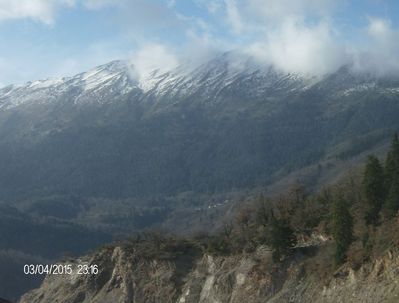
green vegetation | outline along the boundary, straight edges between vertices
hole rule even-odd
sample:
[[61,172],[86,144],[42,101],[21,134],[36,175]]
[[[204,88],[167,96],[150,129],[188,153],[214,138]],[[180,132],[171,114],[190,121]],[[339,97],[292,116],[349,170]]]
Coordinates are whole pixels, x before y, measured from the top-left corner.
[[346,253],[349,247],[353,240],[353,218],[350,213],[348,204],[340,194],[333,202],[332,211],[332,234],[335,241],[335,250],[334,257],[336,264],[340,264],[345,261],[346,257]]
[[366,223],[376,225],[378,222],[378,216],[381,209],[383,205],[385,198],[385,191],[384,172],[382,167],[378,159],[373,156],[369,156],[366,166],[364,177],[363,181],[366,201],[368,206],[365,216]]
[[392,140],[390,152],[389,150],[385,163],[386,182],[386,186],[389,190],[392,185],[393,182],[398,178],[399,172],[399,140],[398,135],[396,132]]
[[388,218],[392,218],[393,217],[398,213],[399,207],[399,178],[395,177],[392,182],[390,186],[386,202],[386,214]]
[[[349,175],[333,186],[327,187],[317,193],[308,195],[303,187],[297,185],[278,197],[270,198],[262,194],[248,203],[238,211],[236,217],[227,224],[217,235],[198,238],[202,244],[197,247],[205,247],[205,252],[217,255],[224,255],[251,252],[263,245],[271,250],[275,262],[281,262],[296,251],[309,246],[316,245],[322,251],[328,252],[336,267],[346,261],[357,266],[370,258],[378,256],[395,244],[398,239],[393,218],[397,216],[399,205],[399,184],[396,177],[399,173],[398,168],[390,166],[396,163],[392,159],[396,151],[397,136],[395,136],[386,161],[387,167],[382,167],[379,160],[371,155],[367,160],[364,171]],[[325,250],[320,242],[315,244],[311,239],[315,233],[334,240],[333,242],[327,241]],[[393,176],[388,190],[386,185],[388,175]]]
[[297,240],[294,232],[287,222],[283,219],[276,219],[272,212],[271,219],[270,245],[273,251],[273,259],[278,262],[282,256],[289,254],[291,249],[295,246]]
[[386,215],[390,218],[396,215],[399,209],[399,143],[398,134],[396,133],[393,139],[391,144],[391,148],[387,156],[385,168],[385,176],[386,189],[388,193],[386,201]]

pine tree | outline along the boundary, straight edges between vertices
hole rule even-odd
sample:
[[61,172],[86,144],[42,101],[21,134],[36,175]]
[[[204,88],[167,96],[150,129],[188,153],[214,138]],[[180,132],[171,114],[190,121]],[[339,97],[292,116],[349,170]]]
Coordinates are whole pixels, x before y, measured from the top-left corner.
[[390,190],[393,180],[399,175],[399,142],[398,135],[396,132],[393,138],[390,149],[387,155],[386,162],[385,161],[386,183],[386,190]]
[[272,202],[266,199],[263,194],[261,194],[258,199],[257,203],[256,216],[256,221],[257,225],[264,227],[268,225],[271,211],[270,207]]
[[347,203],[341,195],[334,200],[332,212],[332,233],[335,243],[335,250],[334,257],[336,264],[340,264],[345,261],[346,257],[346,253],[349,247],[353,240],[353,219],[349,211],[349,207]]
[[365,216],[366,223],[375,225],[378,223],[378,219],[379,213],[385,200],[385,184],[384,171],[378,159],[373,156],[369,156],[366,166],[363,181],[365,196],[367,204],[367,208]]
[[296,245],[296,238],[294,232],[289,225],[284,219],[277,219],[272,212],[270,220],[271,227],[270,234],[270,244],[272,248],[273,252],[273,258],[275,261],[279,261],[283,255],[288,254],[292,248]]
[[399,209],[399,143],[398,134],[396,133],[392,141],[390,150],[388,153],[385,165],[386,179],[386,189],[388,193],[387,198],[385,202],[385,212],[388,218],[394,217],[397,213]]
[[399,209],[399,177],[396,176],[392,181],[391,184],[386,201],[385,207],[386,211],[386,214],[388,218],[392,218],[398,213]]

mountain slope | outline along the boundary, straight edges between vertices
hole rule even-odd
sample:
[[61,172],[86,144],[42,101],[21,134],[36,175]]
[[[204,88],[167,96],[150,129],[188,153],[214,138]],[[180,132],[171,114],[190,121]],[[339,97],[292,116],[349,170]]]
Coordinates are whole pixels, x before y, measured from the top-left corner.
[[0,92],[0,184],[0,197],[59,194],[76,194],[84,196],[100,196],[116,198],[157,194],[173,194],[186,191],[221,191],[267,184],[283,174],[330,157],[356,154],[351,143],[361,138],[366,142],[362,151],[383,141],[399,124],[396,118],[399,112],[399,81],[392,79],[379,79],[354,73],[347,67],[321,78],[311,78],[299,75],[282,74],[271,68],[259,67],[248,58],[238,59],[230,54],[224,54],[191,71],[179,69],[162,74],[156,71],[141,81],[132,80],[127,63],[117,61],[71,78],[33,82],[24,86],[3,88]]

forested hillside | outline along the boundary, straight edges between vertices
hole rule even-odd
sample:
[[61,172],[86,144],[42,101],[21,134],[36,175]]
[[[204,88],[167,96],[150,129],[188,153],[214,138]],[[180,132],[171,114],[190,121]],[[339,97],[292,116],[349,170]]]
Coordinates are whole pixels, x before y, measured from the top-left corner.
[[78,278],[81,283],[72,283],[69,278],[57,279],[50,275],[40,288],[25,295],[21,302],[47,303],[58,301],[64,303],[79,299],[83,303],[111,300],[129,300],[133,302],[155,302],[162,300],[169,302],[210,302],[221,301],[240,302],[244,297],[249,303],[268,302],[310,302],[377,302],[395,302],[399,294],[397,283],[398,273],[395,268],[399,261],[398,210],[399,144],[396,134],[383,165],[377,157],[370,156],[366,164],[338,182],[312,194],[308,193],[304,187],[296,186],[274,198],[261,194],[255,199],[251,199],[214,235],[204,233],[189,237],[183,237],[162,233],[138,233],[128,241],[121,242],[101,248],[90,256],[77,260],[67,259],[60,264],[101,264],[103,271],[100,275],[91,277],[96,283],[89,283],[87,277],[82,276]]

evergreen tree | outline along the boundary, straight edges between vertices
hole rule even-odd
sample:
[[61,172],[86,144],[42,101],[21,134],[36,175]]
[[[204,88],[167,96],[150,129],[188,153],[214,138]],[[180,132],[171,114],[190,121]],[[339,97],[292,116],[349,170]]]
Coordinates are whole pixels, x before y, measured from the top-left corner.
[[373,156],[369,156],[366,166],[363,181],[365,196],[368,208],[365,215],[366,223],[376,225],[378,222],[378,216],[383,204],[385,200],[385,184],[384,171],[378,159]]
[[287,255],[290,251],[296,244],[296,238],[294,232],[289,225],[284,219],[277,219],[272,212],[270,220],[270,244],[272,248],[273,252],[273,258],[275,261],[279,261],[283,255]]
[[385,204],[385,212],[388,218],[391,218],[396,215],[399,209],[399,143],[398,134],[396,133],[392,141],[390,150],[388,153],[385,166],[386,178],[386,187],[388,194]]
[[386,209],[386,213],[388,218],[392,218],[393,217],[398,213],[399,209],[399,177],[396,177],[392,180],[389,192],[387,198],[385,207]]
[[263,194],[261,194],[258,199],[256,208],[256,224],[260,226],[265,227],[268,225],[271,211],[270,206],[272,202],[265,198]]
[[390,149],[387,155],[386,162],[385,161],[386,183],[386,190],[390,190],[393,180],[398,177],[399,173],[399,142],[398,135],[396,132],[393,138]]
[[336,264],[340,264],[345,261],[346,257],[346,253],[349,247],[353,240],[353,219],[349,211],[349,207],[347,203],[341,195],[335,199],[333,203],[332,216],[332,234],[334,238],[335,244],[335,250],[334,257]]

